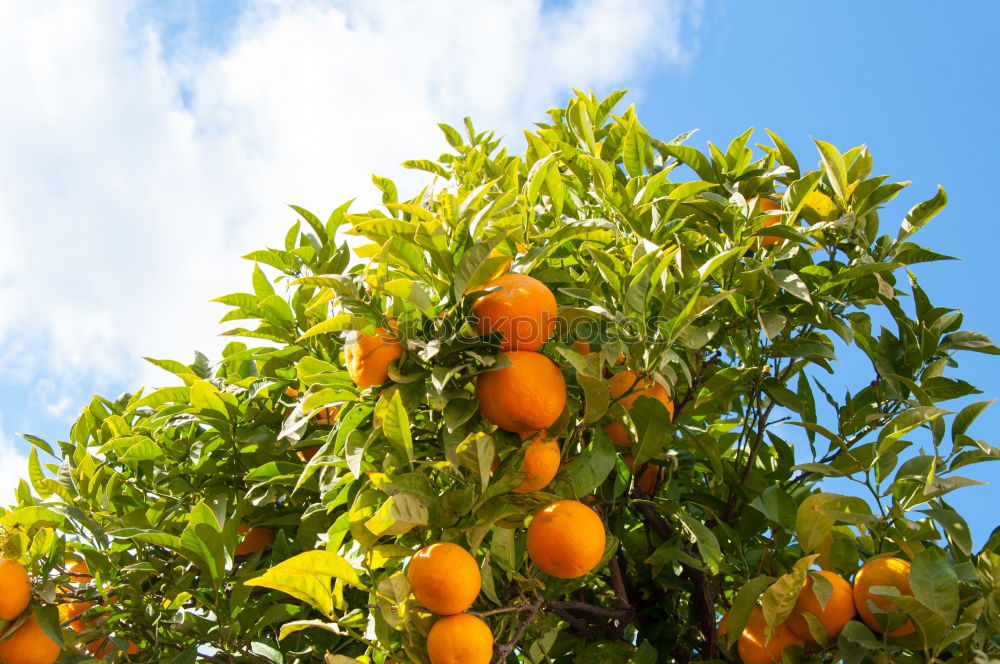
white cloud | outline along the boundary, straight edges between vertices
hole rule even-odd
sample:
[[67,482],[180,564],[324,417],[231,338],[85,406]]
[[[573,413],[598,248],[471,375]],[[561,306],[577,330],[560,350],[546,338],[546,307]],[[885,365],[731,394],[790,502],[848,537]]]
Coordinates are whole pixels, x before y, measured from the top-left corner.
[[15,503],[15,491],[22,476],[26,474],[28,461],[27,456],[21,453],[15,445],[13,441],[4,434],[4,415],[0,412],[0,506],[7,506]]
[[434,157],[446,148],[434,123],[472,116],[480,128],[494,128],[519,143],[519,132],[567,97],[572,87],[605,91],[638,79],[646,68],[665,62],[682,67],[686,57],[682,29],[698,16],[696,1],[583,0],[552,9],[535,0],[472,3],[458,0],[418,3],[402,0],[344,3],[259,1],[248,4],[222,47],[201,45],[182,32],[166,34],[131,2],[91,3],[57,0],[44,3],[0,3],[0,133],[0,384],[34,383],[35,404],[63,414],[67,403],[82,405],[90,392],[139,381],[167,381],[167,376],[145,367],[140,355],[186,359],[195,347],[213,353],[222,347],[217,321],[225,309],[206,300],[245,287],[251,267],[238,256],[261,246],[278,244],[293,216],[283,204],[297,203],[323,214],[351,197],[372,204],[371,172],[399,179],[412,189],[420,177],[397,166],[405,158]]

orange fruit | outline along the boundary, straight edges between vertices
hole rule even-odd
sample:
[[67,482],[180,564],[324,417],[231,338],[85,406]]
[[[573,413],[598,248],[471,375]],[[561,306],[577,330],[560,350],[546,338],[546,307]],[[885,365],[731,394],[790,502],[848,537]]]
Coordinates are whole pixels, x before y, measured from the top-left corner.
[[[647,463],[645,469],[639,477],[634,477],[633,480],[636,487],[640,489],[645,495],[649,496],[654,493],[663,475],[663,470],[657,464],[651,463]],[[623,459],[629,470],[633,471],[633,458],[631,454],[624,454]]]
[[[88,653],[97,658],[103,658],[109,654],[115,646],[111,639],[103,638],[88,643],[84,646]],[[137,654],[139,650],[138,646],[133,642],[129,641],[127,648],[124,654]]]
[[478,617],[463,613],[440,618],[430,629],[426,642],[428,655],[432,664],[490,664],[493,652],[493,635],[488,625]]
[[[641,396],[653,397],[663,404],[672,418],[674,410],[673,404],[664,388],[650,378],[638,379],[636,374],[629,370],[624,370],[612,376],[608,382],[608,389],[613,397],[618,397],[630,390],[637,390],[619,400],[625,409],[631,409],[637,399]],[[622,423],[614,421],[602,427],[616,445],[629,447],[629,433]]]
[[[558,440],[547,438],[543,432],[530,443],[524,454],[524,460],[519,472],[527,474],[522,482],[511,491],[518,493],[527,493],[541,489],[547,486],[555,476],[559,468],[561,456]],[[521,437],[528,437],[524,433]]]
[[844,625],[856,615],[851,584],[833,572],[824,570],[817,572],[832,584],[832,592],[824,608],[821,604],[812,587],[814,579],[808,578],[786,623],[796,635],[808,643],[816,643],[809,631],[808,621],[803,617],[803,613],[809,613],[816,617],[822,625],[826,633],[828,642],[835,642]]
[[[909,581],[911,565],[908,561],[893,557],[886,557],[867,561],[856,574],[853,586],[854,603],[858,613],[868,627],[881,634],[882,630],[871,604],[884,613],[894,611],[897,607],[889,598],[874,594],[869,590],[874,586],[892,586],[897,588],[901,594],[913,596]],[[902,636],[915,632],[912,620],[892,631],[889,635],[895,637]]]
[[328,407],[319,411],[313,416],[312,421],[313,424],[319,426],[328,426],[334,421],[339,411],[339,407]]
[[[71,602],[66,605],[66,619],[74,619],[93,606],[93,602]],[[77,619],[72,621],[69,626],[75,631],[79,633],[85,631],[92,621],[87,622]]]
[[455,544],[446,542],[438,542],[423,548],[412,557],[407,568],[407,575],[414,597],[427,609],[439,615],[449,615],[461,613],[470,607],[479,594],[482,582],[479,567],[472,555],[463,548]]
[[545,573],[558,578],[571,579],[585,575],[596,567],[602,558],[605,550],[606,538],[604,526],[600,518],[594,510],[580,502],[572,500],[560,500],[545,507],[535,514],[527,530],[527,551],[534,564]]
[[296,450],[297,456],[303,461],[308,462],[313,458],[320,448],[319,446],[312,446]]
[[375,336],[356,331],[354,339],[345,346],[344,350],[347,369],[352,379],[359,388],[363,389],[384,383],[388,377],[388,368],[391,363],[403,355],[404,348],[386,329],[378,328]]
[[0,661],[4,664],[52,664],[60,654],[62,647],[44,633],[32,614],[9,638],[0,642]]
[[477,379],[476,394],[479,401],[479,410],[486,419],[502,429],[517,433],[535,433],[552,425],[561,415],[566,402],[566,385],[562,373],[554,362],[543,354],[529,351],[514,351],[502,353],[510,362],[510,366],[481,374]]
[[485,289],[500,287],[498,291],[481,296],[473,303],[473,310],[477,320],[477,333],[483,336],[499,331],[504,335],[499,348],[503,351],[519,350],[534,351],[541,347],[551,335],[557,318],[557,305],[553,293],[540,281],[530,276],[519,274],[506,274],[486,284]]
[[782,664],[782,651],[787,647],[795,645],[804,647],[804,642],[784,623],[777,626],[773,636],[770,640],[766,640],[766,622],[761,607],[755,607],[747,624],[737,643],[737,650],[743,664]]
[[75,561],[67,568],[70,573],[69,578],[70,582],[85,584],[91,582],[93,578],[91,574],[88,566],[85,561]]
[[26,609],[30,601],[32,592],[31,581],[25,568],[15,560],[7,558],[0,558],[0,611],[0,620],[13,621]]
[[[759,199],[759,206],[761,211],[766,211],[777,210],[781,208],[781,204],[769,198],[764,197]],[[782,246],[786,239],[775,236],[762,236],[762,246]],[[761,224],[765,227],[769,227],[780,223],[781,217],[777,215],[766,217]]]
[[237,535],[245,535],[237,545],[234,552],[234,556],[240,556],[253,554],[266,548],[270,548],[273,544],[276,534],[274,530],[268,528],[254,527],[250,527],[245,524],[241,524],[237,530]]

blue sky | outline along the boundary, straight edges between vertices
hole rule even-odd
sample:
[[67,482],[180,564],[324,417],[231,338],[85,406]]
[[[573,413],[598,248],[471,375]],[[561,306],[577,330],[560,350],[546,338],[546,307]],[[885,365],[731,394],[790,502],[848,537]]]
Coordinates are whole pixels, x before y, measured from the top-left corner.
[[[216,321],[225,312],[207,299],[242,288],[250,273],[238,256],[256,247],[276,243],[291,220],[285,202],[325,211],[354,196],[372,197],[371,172],[417,184],[398,162],[443,151],[434,122],[472,118],[513,138],[578,87],[603,92],[627,86],[641,119],[654,134],[667,137],[698,127],[690,145],[723,144],[750,126],[777,131],[808,164],[817,161],[812,136],[846,149],[865,142],[874,154],[877,172],[914,182],[882,215],[885,226],[894,226],[910,206],[930,196],[939,182],[949,192],[949,207],[917,237],[922,244],[965,260],[921,266],[916,273],[934,303],[964,310],[966,327],[1000,339],[993,272],[1000,231],[992,219],[995,157],[999,150],[996,30],[1000,3],[963,2],[960,10],[926,2],[665,2],[613,1],[466,3],[450,0],[416,10],[403,2],[125,2],[97,8],[66,0],[39,7],[0,7],[0,89],[18,93],[0,112],[0,400],[0,491],[17,478],[27,447],[13,435],[20,430],[57,440],[93,392],[111,395],[168,379],[137,359],[144,355],[187,359],[195,348],[210,352],[221,347]],[[1000,484],[958,491],[951,502],[968,516],[978,544],[999,521],[980,506],[1000,500]],[[979,399],[1000,397],[1000,359],[966,355],[958,374],[984,390]],[[836,394],[866,375],[862,364],[849,362],[831,382]],[[970,433],[989,442],[1000,421],[1000,411],[987,411]],[[998,474],[985,466],[969,475],[985,482]]]

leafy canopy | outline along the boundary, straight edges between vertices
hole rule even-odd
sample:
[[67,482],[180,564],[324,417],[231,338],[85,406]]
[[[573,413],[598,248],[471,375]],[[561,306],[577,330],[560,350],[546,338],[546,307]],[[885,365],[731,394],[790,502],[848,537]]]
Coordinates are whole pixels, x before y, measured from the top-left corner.
[[[916,244],[912,237],[946,205],[944,190],[911,209],[897,229],[883,230],[878,211],[907,185],[878,174],[864,145],[844,152],[818,140],[819,168],[805,171],[782,139],[751,147],[751,130],[706,154],[684,144],[688,133],[667,142],[651,137],[630,108],[615,116],[619,92],[604,100],[580,93],[526,136],[525,154],[509,154],[490,133],[441,125],[451,150],[437,159],[404,163],[430,174],[427,188],[404,202],[392,181],[375,176],[383,206],[362,214],[341,206],[324,220],[301,208],[281,247],[253,251],[252,291],[221,296],[233,338],[219,362],[149,360],[178,377],[182,385],[93,400],[56,446],[31,436],[30,477],[0,519],[7,553],[31,565],[39,617],[50,634],[58,633],[57,603],[93,601],[84,633],[63,631],[66,662],[86,660],[78,646],[110,634],[117,649],[132,641],[141,647],[131,661],[308,662],[426,662],[424,640],[434,618],[415,605],[403,570],[408,557],[427,543],[452,540],[470,551],[482,568],[483,589],[472,610],[489,622],[500,656],[511,662],[637,662],[738,661],[734,643],[758,602],[772,630],[787,618],[812,565],[849,579],[866,559],[889,553],[912,561],[912,598],[897,598],[896,625],[912,619],[918,629],[909,636],[887,639],[855,618],[833,640],[812,620],[822,650],[786,652],[804,662],[974,662],[1000,654],[1000,535],[975,552],[967,523],[947,502],[949,492],[976,483],[959,475],[963,467],[999,458],[999,450],[967,433],[989,402],[946,408],[941,405],[980,392],[955,374],[959,351],[998,354],[989,338],[963,329],[961,312],[931,304],[910,267],[948,258]],[[549,433],[559,439],[565,464],[548,488],[518,495],[524,442],[481,418],[472,388],[477,374],[497,367],[497,337],[478,337],[469,321],[472,303],[507,264],[546,283],[560,303],[560,324],[543,351],[563,367],[568,405]],[[557,498],[588,499],[608,529],[607,551],[595,572],[573,581],[550,578],[529,564],[524,525],[536,510]],[[391,365],[387,385],[359,392],[345,372],[342,350],[348,333],[388,329],[392,320],[407,353]],[[607,390],[607,377],[623,367],[657,381],[671,392],[674,417],[655,399],[641,398],[627,411]],[[838,357],[866,357],[870,374],[842,396],[828,390]],[[274,530],[274,545],[247,557],[234,555],[241,524]],[[632,449],[615,448],[601,427],[613,418],[628,424]],[[82,557],[95,577],[93,583],[67,585],[66,566]],[[824,491],[823,478],[847,478],[859,488],[849,496]],[[622,457],[628,451],[636,478],[654,469],[641,489]],[[293,452],[319,448],[307,463]],[[333,421],[312,416],[338,408]],[[764,213],[765,197],[780,204]],[[727,614],[725,638],[716,628]]]

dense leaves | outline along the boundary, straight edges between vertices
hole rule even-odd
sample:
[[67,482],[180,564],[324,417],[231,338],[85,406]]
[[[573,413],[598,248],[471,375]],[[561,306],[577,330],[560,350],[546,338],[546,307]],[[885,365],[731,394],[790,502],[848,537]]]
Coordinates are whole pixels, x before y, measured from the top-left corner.
[[[1000,450],[967,434],[989,402],[955,401],[980,392],[954,374],[960,352],[1000,353],[987,337],[963,329],[960,312],[931,304],[912,271],[916,264],[948,258],[913,243],[912,236],[946,204],[943,190],[912,209],[897,229],[885,231],[878,211],[906,185],[873,175],[873,159],[864,146],[845,152],[818,140],[819,169],[806,172],[779,136],[753,148],[750,131],[706,154],[684,144],[688,133],[666,142],[651,137],[630,108],[614,116],[620,92],[603,101],[581,93],[526,137],[525,153],[510,155],[490,133],[442,126],[451,152],[404,165],[430,173],[428,187],[404,202],[392,181],[374,176],[384,206],[361,214],[342,205],[324,220],[301,208],[281,247],[253,252],[252,292],[225,295],[227,334],[257,343],[231,342],[218,362],[149,360],[177,377],[177,386],[93,400],[58,445],[27,436],[35,447],[16,505],[0,517],[8,554],[31,563],[39,604],[92,600],[87,631],[65,634],[68,653],[103,634],[141,645],[133,661],[304,662],[423,661],[430,616],[415,606],[403,570],[407,558],[428,542],[453,541],[470,550],[482,567],[483,589],[472,610],[487,620],[506,662],[737,661],[734,644],[758,601],[772,629],[787,618],[813,564],[848,578],[872,555],[893,554],[912,561],[912,596],[895,599],[918,628],[911,636],[885,638],[854,619],[826,649],[800,654],[802,662],[980,662],[1000,655],[1000,535],[975,552],[967,523],[946,501],[950,492],[975,483],[960,474],[969,465],[1000,458]],[[478,374],[497,367],[497,337],[478,338],[470,318],[473,301],[506,265],[543,281],[557,296],[561,320],[543,351],[560,364],[568,387],[568,405],[548,433],[561,439],[564,468],[544,491],[517,494],[524,442],[481,418],[472,387]],[[525,523],[538,508],[558,498],[586,498],[599,512],[609,533],[605,556],[595,572],[574,581],[549,578],[530,564],[525,551]],[[407,352],[390,366],[386,386],[359,391],[346,373],[342,350],[351,333],[393,329]],[[629,410],[608,392],[606,378],[622,366],[657,381],[671,392],[673,418],[656,399],[641,396]],[[614,417],[631,432],[635,477],[655,467],[653,486],[640,485],[602,428]],[[850,392],[833,394],[829,377],[846,354],[862,354],[870,368]],[[241,524],[275,531],[273,546],[243,557],[234,555]],[[87,561],[94,583],[68,585],[65,567],[79,557]],[[823,488],[823,478],[842,478],[858,489],[845,495]],[[763,211],[761,198],[780,200],[780,209]],[[318,448],[306,463],[294,451]],[[39,614],[54,634],[56,617]],[[337,408],[333,421],[315,415]],[[727,614],[727,637],[716,631]]]

